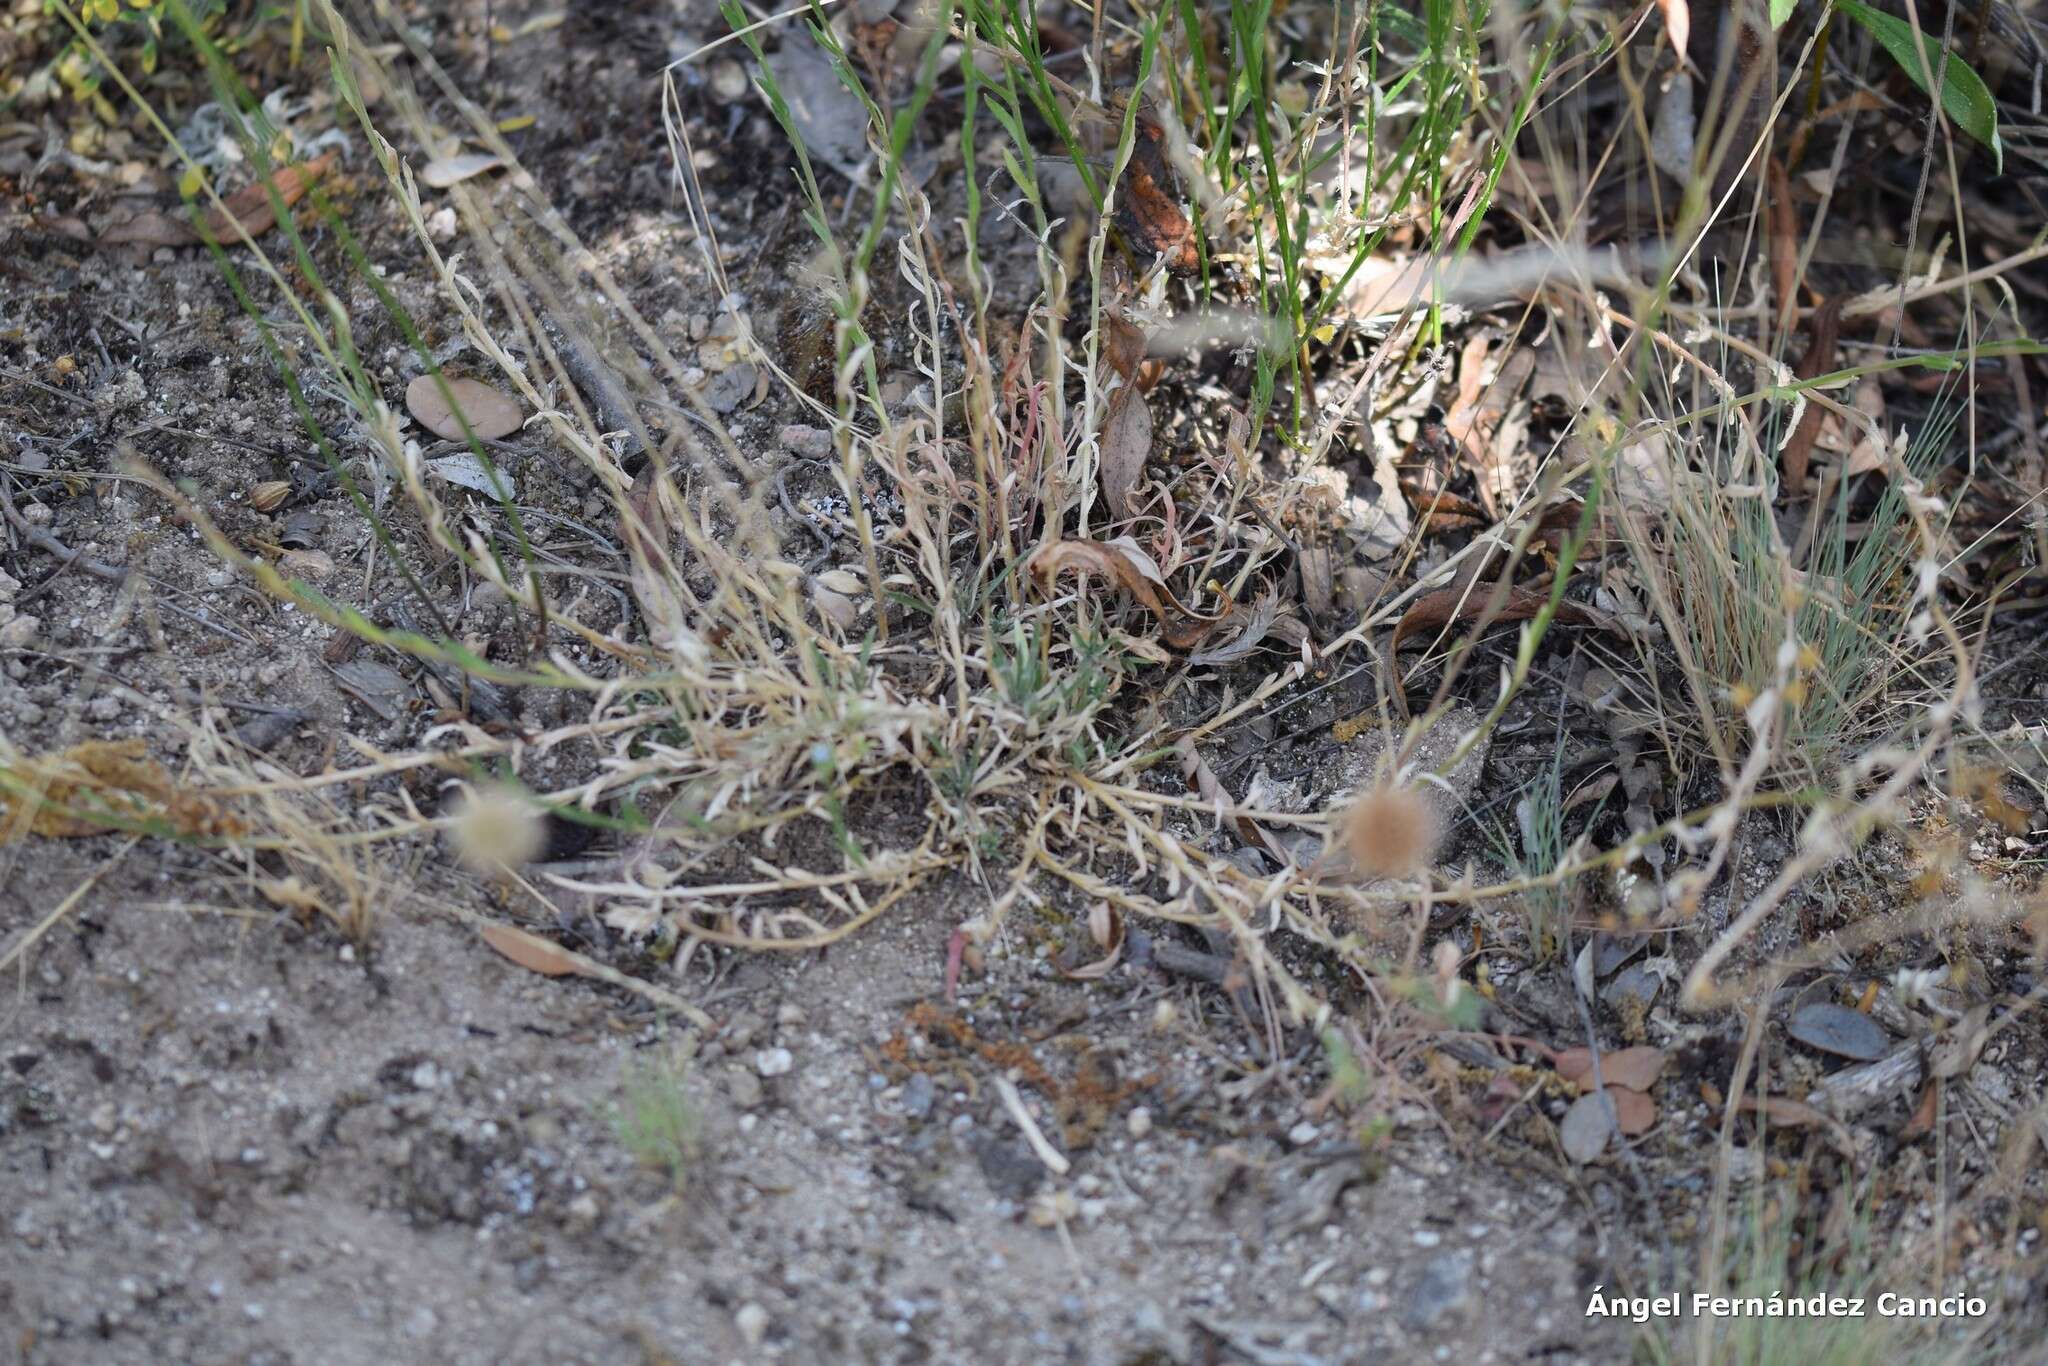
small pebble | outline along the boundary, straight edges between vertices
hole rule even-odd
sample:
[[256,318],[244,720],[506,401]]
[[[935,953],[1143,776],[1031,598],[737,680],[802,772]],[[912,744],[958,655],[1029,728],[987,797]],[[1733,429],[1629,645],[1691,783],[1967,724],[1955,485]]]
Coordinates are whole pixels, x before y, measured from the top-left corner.
[[729,103],[745,98],[750,85],[744,68],[736,61],[731,59],[722,59],[713,63],[710,70],[710,83],[713,93],[720,99]]
[[915,1119],[923,1119],[931,1111],[935,1097],[935,1086],[928,1074],[920,1072],[913,1075],[903,1088],[902,1102],[905,1115]]
[[792,1070],[794,1063],[793,1055],[788,1049],[779,1047],[763,1050],[755,1055],[755,1067],[762,1077],[772,1077],[787,1074]]
[[818,459],[829,457],[833,451],[832,435],[828,430],[801,424],[789,424],[778,432],[778,443],[801,458]]
[[1153,1119],[1149,1108],[1141,1106],[1133,1109],[1127,1117],[1127,1131],[1133,1139],[1143,1139],[1152,1131]]
[[741,1070],[734,1070],[727,1083],[728,1097],[737,1108],[744,1110],[753,1108],[763,1102],[764,1092],[760,1079],[752,1073]]
[[765,1337],[769,1322],[768,1312],[759,1303],[750,1301],[740,1308],[735,1315],[735,1325],[750,1347],[759,1347]]

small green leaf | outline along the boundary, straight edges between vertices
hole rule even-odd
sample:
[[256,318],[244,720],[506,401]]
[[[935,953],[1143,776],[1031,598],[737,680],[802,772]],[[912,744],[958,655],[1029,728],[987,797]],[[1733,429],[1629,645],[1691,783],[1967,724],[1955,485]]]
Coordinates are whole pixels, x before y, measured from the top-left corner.
[[1794,11],[1796,0],[1769,0],[1769,14],[1771,23],[1774,30],[1782,28]]
[[[1973,138],[1993,151],[1996,167],[2002,171],[2002,145],[1998,136],[1996,104],[1981,78],[1951,52],[1941,70],[1941,104],[1949,118]],[[1934,67],[1941,56],[1940,44],[1900,18],[1872,9],[1856,0],[1836,0],[1836,8],[1869,31],[1894,59],[1917,87],[1927,92],[1925,72]],[[1923,43],[1926,53],[1924,66],[1920,50]]]

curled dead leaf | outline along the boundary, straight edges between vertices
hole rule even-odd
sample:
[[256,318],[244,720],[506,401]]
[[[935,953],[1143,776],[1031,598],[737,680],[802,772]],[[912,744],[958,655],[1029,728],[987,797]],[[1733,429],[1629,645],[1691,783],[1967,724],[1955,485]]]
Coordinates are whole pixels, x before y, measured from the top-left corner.
[[[1397,652],[1404,637],[1412,630],[1441,628],[1462,619],[1485,619],[1494,623],[1527,620],[1536,617],[1550,600],[1550,591],[1493,583],[1444,588],[1418,598],[1402,616],[1393,633],[1390,650]],[[1604,626],[1613,624],[1609,615],[1567,600],[1560,600],[1553,620],[1559,623]]]
[[1125,940],[1124,922],[1120,912],[1107,901],[1099,901],[1091,907],[1088,921],[1091,937],[1105,952],[1102,957],[1074,969],[1061,968],[1064,976],[1075,980],[1092,980],[1104,977],[1115,968],[1121,957]]
[[1065,571],[1096,575],[1111,580],[1160,620],[1162,640],[1176,649],[1189,649],[1207,636],[1222,618],[1202,618],[1186,611],[1157,576],[1156,566],[1149,575],[1121,544],[1069,538],[1040,548],[1028,562],[1029,573],[1049,587]]

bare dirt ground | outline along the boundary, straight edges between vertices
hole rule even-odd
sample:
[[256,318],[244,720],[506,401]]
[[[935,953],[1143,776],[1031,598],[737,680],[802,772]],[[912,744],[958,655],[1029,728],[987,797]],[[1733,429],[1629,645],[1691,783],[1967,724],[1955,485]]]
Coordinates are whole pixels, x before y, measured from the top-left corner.
[[[957,1018],[983,1037],[1041,1058],[1058,1094],[1082,1093],[1063,1230],[1028,1217],[1050,1178],[996,1098],[986,1061],[939,1038],[907,1055],[930,1071],[890,1061],[920,1003],[932,1008],[957,897],[936,896],[810,961],[740,963],[716,995],[717,1035],[677,1042],[604,990],[555,984],[510,968],[445,919],[391,915],[369,964],[314,935],[146,909],[166,889],[135,861],[104,884],[32,974],[7,1060],[10,1341],[29,1361],[1196,1361],[1228,1344],[1258,1360],[1414,1359],[1441,1349],[1468,1360],[1626,1355],[1621,1332],[1589,1333],[1577,1314],[1601,1258],[1600,1194],[1531,1180],[1423,1130],[1394,1147],[1374,1177],[1339,1130],[1318,1131],[1283,1087],[1219,1106],[1212,1084],[1230,1044],[1180,988],[1057,983],[1028,952],[1004,961]],[[702,1116],[701,1153],[678,1194],[621,1148],[611,1118],[636,1057],[674,1047],[693,1055],[689,1095]],[[81,858],[37,873],[52,891],[91,872]],[[1163,1001],[1190,1009],[1165,1029],[1150,1024]]]
[[[456,871],[437,845],[358,869],[373,931],[362,943],[258,890],[278,870],[260,858],[107,835],[0,845],[0,945],[13,947],[0,1017],[0,1358],[25,1362],[1099,1362],[1630,1361],[1644,1346],[1633,1324],[1583,1315],[1594,1287],[1662,1288],[1666,1252],[1685,1290],[1721,1117],[1700,1088],[1730,1073],[1743,1022],[1679,1019],[1666,1001],[1647,1028],[1681,1060],[1642,1171],[1567,1163],[1553,1139],[1563,1095],[1446,1052],[1434,1092],[1388,1102],[1389,1128],[1362,1141],[1320,1095],[1326,1058],[1313,1030],[1285,1036],[1277,1062],[1229,978],[1136,946],[1100,981],[1061,975],[1087,913],[1060,883],[946,996],[949,937],[998,890],[953,875],[924,884],[859,934],[801,955],[702,954],[669,983],[711,1017],[700,1030],[611,985],[533,975],[486,948],[466,915],[516,902],[515,893]],[[0,471],[18,514],[5,545],[4,639],[0,731],[25,754],[136,737],[173,764],[213,729],[258,726],[265,760],[298,775],[418,743],[447,712],[446,687],[417,670],[350,675],[330,633],[240,582],[118,461],[131,448],[209,511],[231,537],[326,558],[324,590],[373,616],[399,599],[390,563],[311,449],[248,320],[203,248],[96,252],[61,225],[98,222],[117,194],[30,139],[0,173],[39,204],[0,235]],[[521,151],[573,224],[680,348],[714,340],[720,308],[674,200],[658,111],[660,65],[721,28],[707,5],[586,5],[481,61],[478,32],[533,16],[472,4],[434,8],[432,41],[488,107],[536,119]],[[754,103],[724,100],[699,79],[688,89],[704,184],[756,333],[774,336],[803,253],[780,185],[781,135]],[[2039,1123],[2048,1052],[2033,1025],[2002,1032],[1976,1067],[1978,1096],[1900,1161],[1938,1193],[1996,1167],[2004,1124]],[[1954,1276],[2000,1305],[1997,1321],[1959,1330],[1981,1359],[2026,1360],[2048,1328],[2037,1228],[2014,1263],[1991,1236],[1953,1235]],[[505,454],[547,547],[582,560],[618,555],[591,487],[538,443]],[[459,327],[374,188],[351,207],[353,229],[444,360],[462,363]],[[679,1175],[648,1168],[621,1134],[651,1064],[677,1074],[695,1128]],[[1493,1024],[1565,1047],[1582,1041],[1565,973],[1502,979]],[[484,658],[518,658],[520,622],[500,596],[464,583],[440,602]],[[440,776],[426,769],[329,798],[367,829],[408,801],[433,809]],[[733,384],[730,431],[766,459],[796,410],[768,388]],[[418,368],[365,289],[357,345],[394,393]],[[859,824],[883,848],[915,841],[920,809],[880,793]],[[1978,1227],[2010,1229],[2042,1215],[2038,1172],[2021,1171]],[[1917,871],[1902,845],[1829,895],[1884,898]],[[594,954],[611,946],[590,907],[563,900],[550,927]],[[1548,758],[1541,729],[1484,761],[1489,786]],[[555,697],[514,693],[501,724],[540,732],[560,720]],[[2018,937],[1987,935],[1986,970],[2022,994]],[[566,784],[594,753],[531,754],[531,782]],[[1741,877],[1755,883],[1785,855],[1782,836],[1763,828]],[[2044,683],[2020,673],[2009,722],[2037,726]],[[1890,1226],[1901,1239],[1939,1225],[1934,1200]],[[1019,1104],[1068,1169],[1057,1173],[1016,1117]],[[250,506],[265,480],[291,485],[280,507]],[[792,462],[792,500],[826,491]],[[1447,1117],[1440,1095],[1462,1084],[1476,1101]],[[1333,762],[1322,739],[1296,756],[1306,770]],[[1881,1133],[1895,1158],[1909,1096]],[[1731,891],[1710,897],[1705,924],[1726,922]],[[127,577],[62,562],[52,542]],[[344,425],[342,404],[312,393],[322,419]]]

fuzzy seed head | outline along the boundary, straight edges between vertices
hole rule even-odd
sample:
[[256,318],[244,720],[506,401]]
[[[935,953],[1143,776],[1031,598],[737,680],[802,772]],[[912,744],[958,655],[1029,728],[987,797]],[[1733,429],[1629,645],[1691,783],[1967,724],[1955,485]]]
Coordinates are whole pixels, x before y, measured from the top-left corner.
[[1345,848],[1360,870],[1370,876],[1392,878],[1416,876],[1427,868],[1434,855],[1441,835],[1436,809],[1422,789],[1413,785],[1380,785],[1364,790],[1345,815],[1343,833]]
[[541,813],[520,792],[503,786],[466,790],[454,802],[454,817],[448,832],[456,853],[463,863],[478,872],[495,872],[527,862],[542,850],[545,832]]

